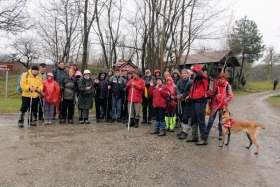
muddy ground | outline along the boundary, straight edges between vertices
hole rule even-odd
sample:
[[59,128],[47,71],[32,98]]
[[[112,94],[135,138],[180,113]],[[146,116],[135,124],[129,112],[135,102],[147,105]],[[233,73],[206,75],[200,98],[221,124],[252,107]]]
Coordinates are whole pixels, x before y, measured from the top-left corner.
[[28,130],[26,126],[23,130],[17,127],[18,114],[1,114],[0,121],[0,186],[103,186],[164,186],[169,187],[192,186],[279,186],[280,161],[279,130],[280,124],[279,109],[270,106],[264,99],[280,92],[267,92],[235,97],[229,108],[234,119],[247,119],[264,125],[266,129],[259,129],[257,138],[260,145],[260,153],[254,156],[255,148],[254,144],[249,151],[245,148],[249,142],[244,132],[232,134],[230,146],[218,147],[220,141],[218,140],[217,121],[213,129],[207,146],[197,146],[192,143],[187,143],[178,139],[175,133],[168,133],[166,137],[159,137],[149,134],[153,129],[153,125],[140,125],[139,129],[131,128],[129,132],[124,124],[118,123],[109,124],[105,123],[93,123],[95,117],[91,116],[91,125],[66,125],[56,124],[48,126],[39,125]]

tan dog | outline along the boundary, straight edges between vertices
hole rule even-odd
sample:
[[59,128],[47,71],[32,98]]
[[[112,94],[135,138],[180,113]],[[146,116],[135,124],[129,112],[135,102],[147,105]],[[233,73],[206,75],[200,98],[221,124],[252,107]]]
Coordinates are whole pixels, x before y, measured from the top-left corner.
[[227,133],[228,131],[228,142],[224,145],[228,145],[230,141],[230,136],[231,132],[238,132],[244,130],[246,131],[246,134],[250,142],[250,146],[246,147],[248,150],[251,146],[253,141],[256,147],[256,151],[255,154],[258,154],[259,150],[259,145],[257,142],[256,137],[257,131],[257,127],[259,127],[263,129],[265,129],[265,127],[263,125],[257,124],[253,122],[249,121],[233,121],[233,123],[231,127],[229,128],[225,127],[225,124],[229,124],[227,123],[231,120],[230,115],[230,113],[228,109],[225,109],[223,113],[223,118],[222,116],[223,122],[222,130],[223,132],[222,142],[220,146],[221,147],[223,146],[224,142]]

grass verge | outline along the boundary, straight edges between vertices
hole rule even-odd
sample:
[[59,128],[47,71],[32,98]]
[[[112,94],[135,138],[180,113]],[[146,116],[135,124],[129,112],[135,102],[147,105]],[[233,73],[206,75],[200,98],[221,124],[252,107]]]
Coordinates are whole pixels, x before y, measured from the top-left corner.
[[9,96],[5,102],[5,98],[4,96],[0,96],[0,113],[8,113],[19,112],[21,105],[21,99],[19,98],[10,98]]
[[278,107],[280,107],[280,95],[277,95],[270,97],[265,101],[267,101],[272,105]]

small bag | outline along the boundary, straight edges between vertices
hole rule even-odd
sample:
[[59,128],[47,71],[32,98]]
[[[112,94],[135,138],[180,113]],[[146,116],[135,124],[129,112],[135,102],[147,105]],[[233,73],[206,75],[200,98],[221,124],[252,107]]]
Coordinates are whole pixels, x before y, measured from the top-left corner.
[[211,112],[211,110],[209,106],[207,104],[206,111],[206,115],[209,116]]

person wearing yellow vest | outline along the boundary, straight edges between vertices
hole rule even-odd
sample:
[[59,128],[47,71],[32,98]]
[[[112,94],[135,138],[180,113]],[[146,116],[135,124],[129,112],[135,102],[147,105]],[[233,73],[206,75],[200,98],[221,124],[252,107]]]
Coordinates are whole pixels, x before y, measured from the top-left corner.
[[30,106],[30,100],[32,96],[32,98],[31,114],[30,125],[33,126],[37,126],[36,122],[32,120],[32,112],[37,113],[38,107],[39,96],[42,91],[43,87],[42,81],[40,76],[38,75],[39,69],[38,65],[33,65],[31,69],[27,70],[29,71],[23,74],[20,82],[20,86],[22,90],[22,104],[20,110],[20,114],[18,122],[18,127],[23,128],[24,126],[24,115]]
[[150,95],[148,93],[150,85],[150,82],[153,81],[155,85],[156,84],[156,80],[154,76],[151,75],[151,71],[148,69],[146,70],[145,71],[145,77],[144,75],[142,79],[145,81],[145,88],[143,92],[142,101],[142,105],[143,119],[142,123],[144,124],[146,123],[151,124],[151,121],[153,113],[152,98],[154,98]]

